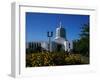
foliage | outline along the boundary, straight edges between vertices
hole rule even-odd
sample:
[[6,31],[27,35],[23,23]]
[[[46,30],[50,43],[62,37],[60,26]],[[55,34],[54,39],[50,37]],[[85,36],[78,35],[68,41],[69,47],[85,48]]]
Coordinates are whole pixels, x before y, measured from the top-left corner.
[[82,60],[82,56],[79,54],[72,54],[68,55],[65,53],[58,53],[60,52],[56,53],[52,53],[44,52],[46,53],[43,52],[39,52],[41,53],[36,53],[26,54],[26,66],[29,67],[44,66],[53,66],[66,65],[70,65],[83,64],[87,64],[87,63],[83,58]]
[[81,53],[81,54],[89,57],[89,24],[84,24],[84,25],[81,29],[80,35],[80,39],[76,40],[73,41],[73,51],[76,52]]

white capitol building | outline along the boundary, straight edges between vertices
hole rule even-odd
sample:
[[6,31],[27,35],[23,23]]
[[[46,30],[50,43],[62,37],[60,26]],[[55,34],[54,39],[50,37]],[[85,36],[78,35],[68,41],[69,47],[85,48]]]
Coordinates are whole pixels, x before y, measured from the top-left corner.
[[[39,42],[34,41],[32,42],[26,43],[26,47],[27,49],[30,48],[34,50],[39,47],[41,47],[43,49],[48,51],[49,49],[50,51],[50,52],[64,50],[64,51],[68,51],[69,52],[72,48],[72,43],[67,40],[66,35],[66,31],[64,27],[62,26],[61,21],[59,25],[56,29],[56,33],[55,37],[52,41],[48,42],[50,41],[37,41]],[[50,43],[50,44],[49,45],[49,43]]]

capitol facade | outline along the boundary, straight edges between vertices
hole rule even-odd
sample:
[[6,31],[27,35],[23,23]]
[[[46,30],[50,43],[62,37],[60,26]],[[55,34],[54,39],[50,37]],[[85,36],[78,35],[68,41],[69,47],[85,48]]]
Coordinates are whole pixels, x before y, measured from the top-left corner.
[[40,48],[44,50],[52,52],[55,51],[61,51],[61,50],[65,51],[70,52],[70,51],[72,48],[72,43],[68,41],[67,36],[66,38],[67,34],[66,36],[66,30],[62,25],[60,21],[58,28],[57,26],[56,31],[55,38],[53,40],[49,41],[37,41],[39,42],[35,41],[26,43],[26,49],[30,49],[29,48],[33,50],[33,51]]

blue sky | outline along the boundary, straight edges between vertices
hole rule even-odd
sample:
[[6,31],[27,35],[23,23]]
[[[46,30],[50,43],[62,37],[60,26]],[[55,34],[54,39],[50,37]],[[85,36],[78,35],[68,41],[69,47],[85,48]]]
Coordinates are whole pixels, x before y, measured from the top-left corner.
[[82,27],[83,24],[85,24],[89,23],[89,15],[82,15],[66,14],[58,14],[44,13],[40,13],[26,12],[26,40],[27,42],[34,41],[46,41],[48,40],[47,35],[47,31],[53,31],[53,35],[54,34],[52,38],[52,41],[55,37],[56,28],[59,27],[59,24],[61,20],[62,25],[66,30],[66,36],[67,40],[71,41],[79,38],[79,34],[81,30],[80,27]]

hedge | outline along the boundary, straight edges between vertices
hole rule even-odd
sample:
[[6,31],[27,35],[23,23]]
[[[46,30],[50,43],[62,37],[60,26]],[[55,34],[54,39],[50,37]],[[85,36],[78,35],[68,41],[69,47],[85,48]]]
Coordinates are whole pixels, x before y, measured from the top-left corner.
[[36,53],[26,54],[26,67],[32,67],[47,66],[55,66],[66,65],[70,65],[85,64],[89,64],[89,61],[84,60],[82,57],[82,55],[78,54],[71,54],[69,55],[65,53],[44,53],[40,52],[42,53]]

